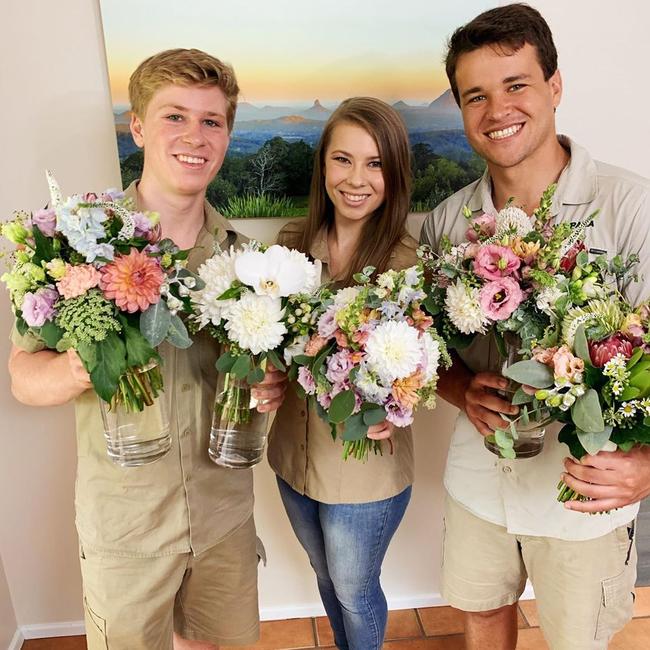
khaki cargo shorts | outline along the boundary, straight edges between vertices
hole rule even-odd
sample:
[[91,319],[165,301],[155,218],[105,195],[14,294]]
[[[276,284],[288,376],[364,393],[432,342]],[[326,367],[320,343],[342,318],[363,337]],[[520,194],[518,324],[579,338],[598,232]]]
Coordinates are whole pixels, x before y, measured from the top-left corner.
[[508,533],[506,528],[480,519],[447,495],[445,506],[445,528],[442,569],[442,595],[453,607],[470,612],[488,611],[517,602],[529,577],[534,588],[541,628],[552,650],[606,650],[610,637],[632,618],[636,575],[636,551],[633,539],[634,523],[621,527],[602,537],[584,541],[567,541],[553,538],[515,535]]
[[88,650],[172,650],[172,631],[187,639],[204,641],[219,645],[251,645],[259,638],[259,623],[257,581],[258,551],[253,517],[216,545],[196,557],[191,554],[177,554],[160,557],[132,558],[110,556],[81,548],[81,557]]

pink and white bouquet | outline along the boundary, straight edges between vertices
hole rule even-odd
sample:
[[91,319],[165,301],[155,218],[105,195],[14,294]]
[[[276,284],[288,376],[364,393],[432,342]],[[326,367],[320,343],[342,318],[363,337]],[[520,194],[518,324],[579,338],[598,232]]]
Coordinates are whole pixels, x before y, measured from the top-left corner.
[[157,214],[135,211],[132,203],[116,190],[72,196],[64,200],[56,182],[48,171],[51,200],[49,207],[32,213],[20,212],[2,227],[2,235],[17,246],[13,254],[14,266],[0,278],[8,287],[19,333],[29,332],[42,340],[47,348],[59,351],[75,349],[89,373],[95,390],[100,398],[114,407],[118,404],[131,413],[140,411],[152,403],[163,387],[156,348],[164,339],[181,348],[191,345],[185,326],[176,313],[198,281],[182,266],[188,252],[181,251],[169,240],[161,240]]
[[424,257],[431,276],[426,307],[435,316],[437,326],[451,347],[462,348],[469,344],[475,335],[493,332],[505,358],[503,334],[510,331],[518,336],[524,347],[542,336],[550,321],[549,307],[564,294],[583,303],[595,293],[593,282],[573,280],[569,274],[578,252],[584,248],[584,234],[595,214],[578,224],[552,223],[550,210],[555,185],[551,185],[543,194],[540,205],[531,218],[521,209],[511,204],[496,214],[484,214],[474,217],[467,208],[464,212],[468,225],[465,242],[454,245],[447,239],[443,241],[441,254],[424,253]]
[[294,356],[291,372],[305,392],[315,400],[319,414],[330,424],[333,439],[339,432],[344,442],[344,458],[366,459],[372,446],[374,453],[382,452],[379,442],[369,440],[366,435],[370,426],[387,420],[399,428],[412,424],[415,407],[421,404],[428,408],[434,407],[439,365],[451,364],[446,348],[433,326],[433,320],[420,306],[425,297],[423,269],[420,264],[404,270],[384,272],[371,282],[372,266],[354,277],[359,285],[341,289],[333,294],[325,288],[315,301],[316,329],[305,345],[304,353]]

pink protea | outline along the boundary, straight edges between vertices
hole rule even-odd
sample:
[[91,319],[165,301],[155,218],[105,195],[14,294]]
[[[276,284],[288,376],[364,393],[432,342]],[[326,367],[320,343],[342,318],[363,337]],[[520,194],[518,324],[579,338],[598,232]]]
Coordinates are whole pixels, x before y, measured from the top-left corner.
[[524,299],[525,296],[517,282],[511,278],[505,277],[488,283],[479,291],[479,303],[484,313],[490,320],[495,321],[506,320],[514,312]]
[[502,246],[491,244],[482,247],[477,253],[473,263],[473,270],[479,276],[488,280],[497,280],[514,274],[521,265],[521,261],[513,251],[509,248]]
[[110,300],[114,300],[121,310],[133,313],[139,310],[144,311],[152,304],[158,303],[160,296],[160,289],[165,277],[164,273],[155,259],[150,257],[145,253],[132,249],[128,255],[118,255],[113,262],[102,267],[100,285],[105,297]]
[[627,358],[631,358],[633,351],[633,346],[631,342],[618,333],[598,342],[588,341],[590,357],[593,365],[598,368],[602,367],[611,359],[618,354],[622,354]]
[[93,266],[89,264],[83,264],[75,266],[65,263],[65,274],[56,284],[59,293],[66,299],[77,297],[84,294],[90,289],[99,285],[102,276],[100,272]]

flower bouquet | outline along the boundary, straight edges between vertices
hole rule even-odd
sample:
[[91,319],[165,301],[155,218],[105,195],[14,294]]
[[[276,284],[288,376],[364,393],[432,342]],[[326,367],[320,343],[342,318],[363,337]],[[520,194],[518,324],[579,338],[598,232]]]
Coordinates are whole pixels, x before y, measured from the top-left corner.
[[188,347],[191,343],[184,325],[176,313],[197,280],[181,266],[188,253],[180,250],[169,240],[160,241],[157,214],[137,212],[121,192],[109,190],[102,194],[74,195],[64,200],[54,178],[47,172],[51,201],[49,208],[32,213],[18,212],[14,219],[2,226],[2,234],[16,245],[13,268],[1,277],[9,289],[18,332],[22,335],[28,332],[42,341],[46,348],[61,352],[74,348],[89,373],[94,388],[100,400],[109,456],[124,466],[146,464],[164,455],[170,447],[169,420],[161,395],[163,383],[156,346],[165,340],[178,347]]
[[[594,294],[594,278],[587,273],[583,279],[568,276],[579,252],[584,249],[584,236],[596,213],[577,224],[552,222],[551,205],[556,186],[552,184],[543,194],[539,207],[531,217],[510,203],[496,215],[484,214],[474,217],[466,207],[464,214],[468,221],[466,241],[454,246],[444,239],[440,256],[424,252],[425,264],[431,276],[425,308],[434,316],[437,327],[451,348],[465,348],[477,334],[492,334],[503,359],[502,371],[520,359],[525,351],[531,349],[533,342],[542,339],[551,322],[553,305],[563,296],[569,296],[574,304],[582,304]],[[543,446],[544,426],[549,420],[549,414],[543,404],[535,402],[525,417],[485,438],[486,447],[491,451],[509,458],[530,457],[540,452]],[[526,398],[513,380],[502,393],[516,405]]]
[[[587,252],[578,254],[573,276],[590,277],[596,295],[581,306],[571,304],[570,296],[564,295],[555,303],[553,321],[544,338],[530,351],[531,359],[514,364],[505,374],[536,389],[534,399],[548,408],[553,418],[564,423],[558,439],[567,444],[573,457],[620,449],[628,452],[635,444],[650,444],[650,309],[646,303],[635,310],[617,290],[616,285],[624,282],[637,260],[636,255],[624,260],[617,256],[610,262],[603,255],[589,263]],[[560,481],[558,500],[585,499]]]
[[305,346],[304,353],[294,356],[292,370],[304,392],[315,400],[319,415],[330,424],[332,437],[335,441],[339,432],[343,441],[343,456],[366,460],[371,450],[381,454],[381,444],[366,437],[369,427],[387,420],[400,428],[412,424],[415,407],[420,404],[433,409],[439,364],[451,365],[445,346],[432,325],[432,319],[420,306],[425,296],[422,264],[404,270],[383,272],[371,283],[372,267],[365,268],[362,273],[354,276],[359,285],[342,289],[332,295],[329,289],[324,289],[315,301],[316,329]]
[[267,433],[268,414],[256,411],[257,402],[251,393],[251,385],[263,380],[267,361],[283,372],[294,354],[303,349],[312,320],[310,297],[320,286],[321,262],[312,262],[302,253],[277,245],[267,248],[255,241],[237,250],[218,251],[197,270],[204,287],[192,295],[190,320],[193,331],[205,330],[227,347],[216,363],[219,376],[209,447],[210,458],[219,465],[235,468],[251,467],[261,460]]

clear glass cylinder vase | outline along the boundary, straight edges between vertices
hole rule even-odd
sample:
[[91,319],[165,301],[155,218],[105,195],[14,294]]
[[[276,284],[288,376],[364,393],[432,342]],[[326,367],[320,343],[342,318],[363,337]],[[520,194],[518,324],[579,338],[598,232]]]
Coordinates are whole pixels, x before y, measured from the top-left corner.
[[100,408],[109,457],[118,464],[125,467],[141,466],[154,462],[167,454],[171,447],[169,395],[172,387],[167,386],[167,393],[163,392],[163,381],[160,366],[155,362],[146,366],[130,369],[120,378],[118,390],[112,401],[108,403],[99,398]]
[[257,401],[253,396],[250,387],[245,380],[239,379],[229,373],[219,375],[210,436],[209,455],[212,461],[221,466],[236,469],[250,468],[262,460],[267,436],[268,414],[257,411]]
[[[520,417],[515,422],[513,436],[513,450],[516,458],[530,458],[540,454],[544,446],[545,428],[551,421],[549,410],[535,401],[531,407],[530,403],[527,408],[529,415],[525,424]],[[523,358],[520,353],[521,343],[519,336],[511,332],[506,332],[504,335],[505,355],[503,359],[501,369],[502,373],[509,367]],[[496,391],[498,395],[511,402],[514,395],[521,386],[518,382],[509,379],[507,387]],[[501,455],[500,449],[491,435],[483,439],[486,448],[497,455]],[[524,406],[520,405],[520,413]],[[505,427],[510,431],[512,427]]]

